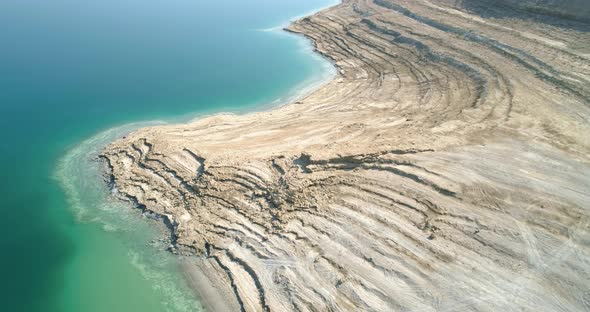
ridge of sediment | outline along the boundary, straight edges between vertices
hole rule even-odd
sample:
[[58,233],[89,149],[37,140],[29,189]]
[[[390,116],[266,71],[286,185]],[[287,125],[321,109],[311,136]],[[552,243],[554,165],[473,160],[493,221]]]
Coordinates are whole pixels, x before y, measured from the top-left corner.
[[211,309],[246,311],[488,311],[492,310],[579,311],[590,309],[590,248],[590,122],[590,23],[563,19],[551,23],[528,17],[526,11],[506,15],[506,7],[490,7],[485,16],[476,11],[488,1],[345,0],[340,4],[294,22],[287,30],[305,35],[312,41],[317,52],[332,60],[339,73],[332,81],[294,103],[270,111],[240,115],[216,115],[184,124],[142,128],[111,144],[102,154],[119,194],[152,213],[166,217],[170,222],[175,252],[191,258],[196,288],[213,284],[225,302],[209,302]]

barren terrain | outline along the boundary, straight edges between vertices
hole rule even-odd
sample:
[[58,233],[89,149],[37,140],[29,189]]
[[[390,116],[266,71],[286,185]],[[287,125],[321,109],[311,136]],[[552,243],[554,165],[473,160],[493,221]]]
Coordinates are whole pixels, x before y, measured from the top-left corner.
[[422,0],[344,0],[341,4],[295,22],[288,30],[310,37],[318,52],[331,60],[340,72],[335,79],[297,102],[270,111],[243,115],[222,114],[183,124],[143,128],[110,145],[102,154],[118,193],[146,211],[165,217],[172,231],[172,251],[186,256],[186,270],[210,310],[267,311],[578,311],[590,310],[590,23],[575,19],[536,15],[483,1]]

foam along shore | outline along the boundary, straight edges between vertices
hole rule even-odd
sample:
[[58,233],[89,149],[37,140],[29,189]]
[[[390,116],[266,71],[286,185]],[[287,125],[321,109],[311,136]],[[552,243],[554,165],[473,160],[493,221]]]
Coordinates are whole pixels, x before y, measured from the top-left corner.
[[331,60],[339,72],[333,80],[293,103],[269,111],[239,115],[217,115],[182,124],[145,127],[109,145],[102,154],[121,197],[165,218],[171,225],[175,253],[184,257],[188,279],[211,311],[314,311],[391,310],[423,311],[492,310],[579,311],[588,309],[590,190],[590,58],[586,42],[590,42],[590,25],[583,21],[544,16],[483,1],[344,0],[341,4],[294,22],[288,29],[311,39],[317,52]]
[[[102,166],[96,160],[103,148],[113,140],[141,127],[163,124],[161,121],[133,123],[112,128],[94,135],[75,146],[59,161],[54,177],[66,193],[70,208],[79,223],[96,225],[102,235],[99,241],[96,237],[83,241],[91,244],[82,248],[95,249],[104,244],[104,236],[112,234],[124,239],[123,251],[132,267],[138,271],[144,283],[149,283],[153,290],[150,295],[158,297],[147,300],[159,302],[174,311],[202,311],[201,306],[186,283],[182,281],[183,273],[177,258],[163,250],[168,246],[168,230],[156,220],[142,218],[129,203],[113,199],[109,192],[109,185],[105,185],[104,179],[95,179],[101,174]],[[103,259],[108,259],[109,265],[116,266],[117,259],[113,259],[114,254],[100,254]],[[133,287],[133,281],[126,280],[128,287]],[[77,281],[85,279],[76,272]],[[113,246],[100,247],[109,251]],[[91,256],[83,255],[89,257],[95,257],[99,254],[94,252]],[[89,266],[88,262],[80,265]]]

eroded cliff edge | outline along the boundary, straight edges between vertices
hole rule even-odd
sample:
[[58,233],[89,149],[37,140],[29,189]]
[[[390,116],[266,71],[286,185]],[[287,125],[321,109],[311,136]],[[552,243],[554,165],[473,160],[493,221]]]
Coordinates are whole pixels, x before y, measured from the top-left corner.
[[231,309],[246,311],[511,311],[580,311],[590,309],[590,234],[590,25],[581,21],[556,20],[540,22],[530,16],[483,15],[461,1],[346,0],[341,4],[296,22],[288,29],[311,38],[318,52],[331,59],[340,72],[334,80],[298,102],[270,111],[245,115],[217,115],[186,124],[143,128],[110,145],[102,155],[112,171],[112,180],[121,196],[170,220],[176,251],[191,258],[198,278],[213,283]]

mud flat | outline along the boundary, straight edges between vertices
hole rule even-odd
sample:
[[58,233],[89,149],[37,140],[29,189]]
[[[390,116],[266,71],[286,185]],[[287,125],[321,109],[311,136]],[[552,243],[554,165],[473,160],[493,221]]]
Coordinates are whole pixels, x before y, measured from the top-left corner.
[[173,252],[185,257],[188,277],[210,309],[245,311],[579,311],[590,309],[590,24],[580,20],[538,16],[525,10],[514,11],[508,6],[490,6],[490,1],[462,1],[344,0],[341,4],[292,23],[288,30],[310,37],[317,50],[334,63],[339,73],[332,81],[297,102],[266,112],[238,115],[222,114],[183,124],[143,128],[113,143],[102,154],[121,197],[168,219],[173,233]]

